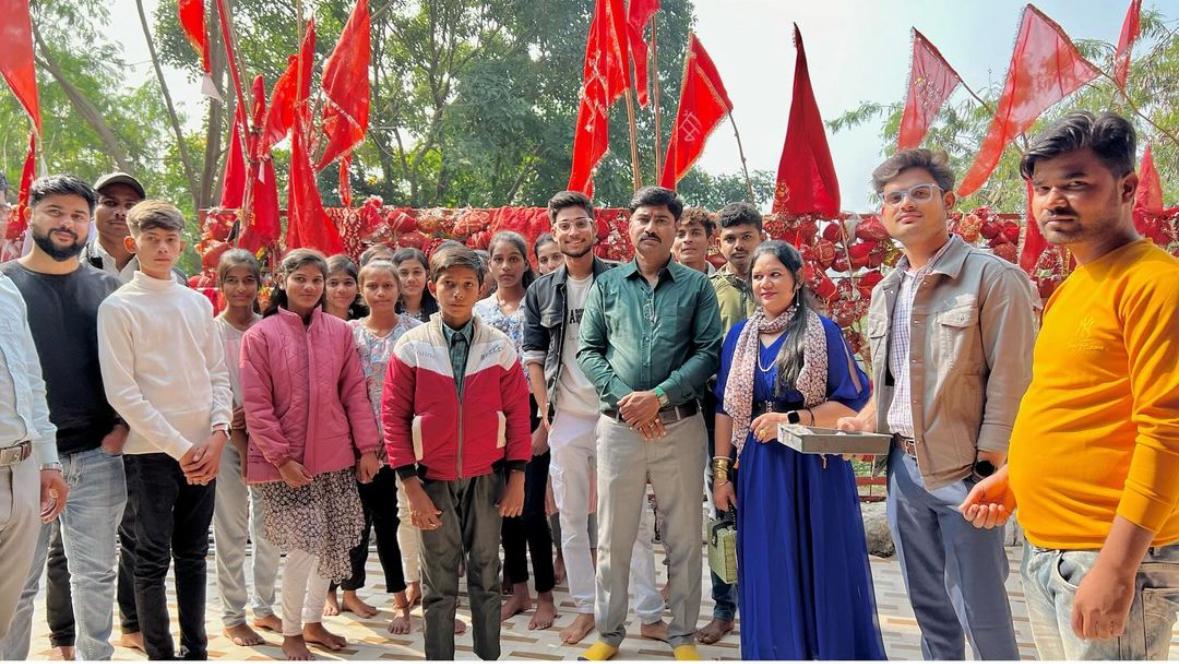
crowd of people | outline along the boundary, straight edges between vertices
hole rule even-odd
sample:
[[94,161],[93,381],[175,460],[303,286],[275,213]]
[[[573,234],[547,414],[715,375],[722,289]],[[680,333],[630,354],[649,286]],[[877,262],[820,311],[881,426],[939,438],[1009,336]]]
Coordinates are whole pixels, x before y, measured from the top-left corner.
[[[247,250],[226,251],[216,270],[224,311],[187,286],[178,268],[186,222],[177,207],[149,198],[139,179],[118,172],[90,185],[66,174],[37,179],[30,190],[32,250],[0,270],[0,659],[27,659],[41,578],[53,646],[66,658],[111,659],[116,605],[124,644],[154,659],[207,659],[206,592],[211,528],[224,634],[240,647],[263,644],[262,632],[279,633],[288,659],[312,659],[311,646],[339,652],[347,641],[324,626],[323,615],[379,613],[360,596],[372,541],[393,603],[392,635],[415,630],[410,611],[421,603],[426,658],[453,659],[456,635],[470,629],[476,656],[499,658],[501,621],[530,611],[529,629],[550,629],[557,617],[553,588],[564,578],[575,616],[559,633],[567,645],[593,638],[581,658],[601,661],[619,654],[633,600],[641,636],[667,642],[676,659],[699,659],[696,645],[730,638],[740,612],[740,653],[746,659],[885,659],[852,459],[803,453],[777,442],[783,424],[889,434],[887,519],[927,659],[960,659],[1020,659],[1008,595],[1004,526],[1015,515],[1026,538],[1021,575],[1036,647],[1046,659],[1166,659],[1179,605],[1179,261],[1136,234],[1131,211],[1137,184],[1134,129],[1121,116],[1073,113],[1033,139],[1021,162],[1040,231],[1074,258],[1077,267],[1046,304],[1019,268],[948,233],[955,176],[941,153],[920,149],[893,154],[872,173],[884,225],[905,256],[873,291],[867,323],[871,362],[862,365],[807,289],[805,263],[794,245],[765,237],[761,214],[749,203],[731,203],[715,214],[688,208],[676,192],[653,186],[636,191],[628,209],[634,259],[617,265],[595,256],[594,203],[580,192],[559,192],[548,203],[552,231],[530,245],[514,232],[499,232],[483,255],[450,241],[431,252],[375,245],[356,261],[300,247],[282,256],[263,310],[261,266]],[[705,512],[736,525],[737,580],[711,574],[712,619],[698,629],[704,582],[702,534]],[[165,581],[174,574],[179,647],[173,641]],[[666,549],[667,586],[656,585],[655,538]],[[464,575],[471,625],[456,616]],[[726,263],[715,270],[706,255],[715,241]]]

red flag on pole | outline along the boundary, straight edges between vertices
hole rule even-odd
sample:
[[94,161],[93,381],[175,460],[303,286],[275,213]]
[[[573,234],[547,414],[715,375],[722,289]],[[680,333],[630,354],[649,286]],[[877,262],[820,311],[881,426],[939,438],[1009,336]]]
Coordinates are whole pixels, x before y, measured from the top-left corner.
[[310,247],[324,252],[329,255],[342,252],[345,248],[338,230],[326,214],[319,193],[314,172],[311,167],[310,157],[305,146],[305,128],[301,113],[297,113],[292,135],[291,160],[288,196],[288,226],[286,240],[287,248]]
[[18,193],[18,203],[11,213],[4,239],[11,240],[18,240],[22,238],[27,228],[29,217],[29,199],[31,185],[35,177],[36,147],[36,132],[30,132],[28,148],[24,162]]
[[0,0],[0,43],[0,72],[15,96],[31,119],[38,135],[42,128],[34,61],[29,0]]
[[314,21],[309,21],[306,33],[298,55],[291,55],[288,59],[288,67],[276,82],[271,94],[270,101],[262,133],[261,151],[268,154],[271,146],[279,142],[287,135],[295,121],[296,108],[302,106],[310,95],[312,65],[316,39]]
[[794,24],[794,40],[797,50],[792,100],[785,141],[779,164],[773,209],[778,214],[817,214],[829,218],[836,217],[840,208],[840,194],[835,171],[825,135],[825,128],[812,90],[804,46],[797,24]]
[[370,15],[367,0],[358,0],[353,12],[345,26],[335,47],[325,62],[322,77],[325,102],[322,113],[324,134],[327,141],[325,150],[315,169],[322,170],[328,164],[363,141],[368,127],[370,104],[370,84],[368,72],[371,54],[370,27]]
[[221,99],[212,78],[210,47],[207,31],[204,0],[178,0],[178,11],[179,21],[187,39],[199,55],[201,60],[201,68],[204,74],[202,82],[202,93],[206,96]]
[[1135,226],[1139,233],[1150,237],[1149,228],[1152,222],[1149,217],[1164,214],[1164,206],[1160,176],[1154,165],[1151,146],[1147,144],[1138,170],[1139,180],[1132,212]]
[[1020,267],[1026,272],[1031,273],[1044,250],[1048,248],[1048,243],[1041,233],[1034,215],[1033,204],[1033,198],[1034,192],[1031,180],[1025,180],[1026,188],[1027,205],[1025,219],[1025,228],[1023,244],[1019,260]]
[[583,68],[583,81],[574,139],[571,172],[568,189],[592,195],[594,170],[608,149],[608,107],[624,94],[629,84],[626,66],[628,53],[622,0],[596,0],[594,14],[589,31]]
[[685,61],[682,87],[675,123],[664,162],[660,186],[673,189],[703,152],[705,142],[710,134],[731,110],[732,106],[715,65],[696,36],[689,35],[689,43]]
[[245,123],[244,110],[240,107],[236,107],[234,120],[232,127],[222,179],[223,185],[220,207],[232,209],[240,208],[243,202],[247,175],[247,166],[244,158],[241,128]]
[[1115,79],[1120,88],[1125,88],[1129,70],[1131,50],[1140,33],[1141,0],[1131,0],[1129,7],[1122,26],[1115,55]]
[[1004,149],[1018,135],[1027,130],[1041,113],[1099,75],[1099,71],[1082,57],[1061,27],[1030,4],[1025,8],[1003,91],[998,103],[996,113],[975,160],[958,188],[958,196],[966,196],[975,192],[983,185],[998,163]]
[[266,115],[266,97],[262,75],[257,75],[253,83],[253,107],[251,115],[253,126],[248,143],[251,186],[250,214],[239,242],[240,246],[255,252],[262,247],[277,243],[281,230],[277,186],[273,163],[267,143],[265,154],[261,152],[263,141],[261,129]]
[[627,32],[630,51],[635,67],[636,97],[641,107],[646,107],[649,100],[648,90],[649,86],[648,57],[647,42],[643,36],[647,25],[651,18],[660,8],[660,0],[631,0],[628,7]]
[[898,142],[898,150],[904,150],[918,147],[940,109],[961,81],[959,75],[946,61],[935,46],[920,32],[913,28],[913,48],[907,97],[901,121]]

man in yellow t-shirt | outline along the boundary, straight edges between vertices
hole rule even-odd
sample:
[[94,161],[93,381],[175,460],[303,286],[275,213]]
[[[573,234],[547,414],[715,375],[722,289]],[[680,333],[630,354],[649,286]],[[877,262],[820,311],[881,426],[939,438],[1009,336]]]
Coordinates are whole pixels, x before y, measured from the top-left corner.
[[1018,506],[1018,519],[1027,536],[1022,575],[1035,640],[1041,659],[1167,659],[1179,599],[1179,261],[1137,234],[1131,213],[1139,180],[1134,171],[1135,133],[1129,122],[1111,112],[1098,117],[1082,112],[1070,114],[1034,140],[1020,167],[1033,184],[1033,213],[1047,241],[1070,250],[1079,266],[1049,299],[1034,354],[1032,381],[1022,401],[1012,434],[1008,465],[976,486],[962,505],[963,515],[979,527],[999,527]]

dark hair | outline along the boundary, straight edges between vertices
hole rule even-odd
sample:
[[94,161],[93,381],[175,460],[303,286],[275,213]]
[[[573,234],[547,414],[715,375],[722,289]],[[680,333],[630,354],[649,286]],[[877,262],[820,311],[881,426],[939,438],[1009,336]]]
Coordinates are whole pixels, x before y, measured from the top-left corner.
[[479,285],[483,285],[483,275],[484,265],[482,260],[476,252],[460,244],[441,246],[434,251],[430,259],[429,271],[430,275],[430,281],[436,283],[443,273],[450,269],[458,267],[469,268],[476,273]]
[[[263,317],[268,317],[278,312],[279,308],[288,308],[288,297],[284,288],[286,277],[301,268],[310,265],[318,268],[326,281],[328,273],[328,264],[323,254],[313,249],[300,248],[289,251],[283,258],[276,273],[276,283],[273,288],[266,308],[263,313]],[[321,305],[325,294],[321,294],[321,299],[317,306]]]
[[358,283],[363,286],[365,271],[369,269],[380,269],[385,270],[391,274],[400,289],[400,276],[394,263],[389,259],[382,257],[377,257],[362,265],[359,271]]
[[526,268],[521,280],[521,284],[525,290],[535,281],[536,275],[533,271],[531,265],[528,261],[527,246],[526,240],[518,233],[511,231],[500,231],[493,236],[488,246],[489,253],[493,253],[495,248],[499,243],[506,242],[512,245],[520,254]]
[[1073,111],[1034,137],[1030,146],[1021,159],[1020,171],[1025,180],[1032,177],[1037,162],[1086,148],[1090,149],[1117,179],[1135,171],[1136,133],[1132,124],[1123,117],[1108,111],[1098,117],[1087,111]]
[[[216,273],[216,282],[219,289],[224,289],[224,282],[231,270],[241,267],[246,267],[260,288],[261,284],[261,268],[258,260],[249,250],[237,248],[229,250],[222,254],[218,262]],[[254,297],[253,310],[258,313],[260,309],[257,296]]]
[[550,233],[540,233],[533,243],[533,256],[539,261],[540,258],[539,253],[540,248],[550,243],[556,244],[555,237]]
[[[344,254],[335,254],[327,259],[328,271],[326,275],[329,279],[332,274],[342,272],[346,274],[359,284],[359,270],[355,262],[348,256]],[[368,315],[368,310],[361,297],[358,289],[357,294],[346,313],[346,320],[355,320]],[[327,302],[325,297],[321,305],[326,312]]]
[[[426,256],[421,250],[411,247],[403,247],[394,252],[391,261],[398,269],[403,262],[414,261],[418,262],[429,275],[430,263]],[[439,310],[437,302],[429,289],[424,287],[422,291],[420,314],[424,319]],[[396,308],[397,313],[404,313],[404,304],[399,301]],[[441,244],[439,248],[446,245],[448,241]]]
[[692,224],[697,224],[702,226],[707,236],[711,237],[714,233],[716,229],[716,222],[713,214],[703,208],[695,207],[685,208],[679,220],[680,227]]
[[594,217],[594,209],[591,199],[583,193],[574,191],[562,191],[550,198],[547,207],[549,219],[551,224],[555,224],[558,213],[562,210],[571,207],[579,207],[583,208],[591,219]]
[[[97,195],[90,185],[80,179],[70,175],[54,175],[38,178],[31,184],[29,192],[29,207],[35,207],[45,198],[52,195],[74,195],[82,198],[87,202],[90,213],[93,214],[97,204]],[[7,182],[3,188],[7,190]]]
[[717,214],[717,223],[722,230],[742,225],[751,225],[756,227],[760,234],[763,229],[763,217],[756,207],[746,202],[733,202],[725,205]]
[[383,256],[391,259],[395,252],[395,250],[386,244],[382,243],[376,243],[369,247],[360,255],[359,262],[359,267],[364,267],[371,261],[378,257]]
[[938,187],[944,192],[953,192],[955,176],[949,165],[946,153],[942,151],[933,151],[923,148],[907,150],[896,153],[877,166],[872,173],[872,183],[876,194],[882,194],[886,184],[900,175],[904,171],[915,168],[926,170],[934,179]]
[[678,222],[683,212],[684,202],[675,191],[662,187],[652,186],[642,188],[635,192],[628,206],[631,214],[640,207],[647,206],[653,207],[666,206],[671,213],[674,219]]
[[759,244],[753,251],[751,266],[763,255],[771,255],[781,262],[791,273],[797,287],[794,302],[795,315],[783,333],[786,337],[776,359],[778,373],[775,388],[776,397],[782,395],[786,390],[795,389],[795,385],[803,367],[808,313],[817,309],[806,286],[803,271],[804,262],[799,252],[793,245],[781,240],[768,240]]

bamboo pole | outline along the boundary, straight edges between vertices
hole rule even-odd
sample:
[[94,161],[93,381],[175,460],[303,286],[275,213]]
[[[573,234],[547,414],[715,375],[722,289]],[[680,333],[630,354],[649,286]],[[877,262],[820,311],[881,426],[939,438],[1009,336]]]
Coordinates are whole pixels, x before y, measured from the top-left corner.
[[732,125],[737,142],[740,158],[749,196],[749,201],[751,205],[757,206],[756,198],[749,173],[740,135],[736,124],[731,112],[727,114]]
[[641,175],[639,168],[639,163],[637,143],[637,130],[634,103],[631,86],[628,86],[625,91],[625,96],[628,118],[630,145],[632,173],[632,178],[635,192],[642,187]]

